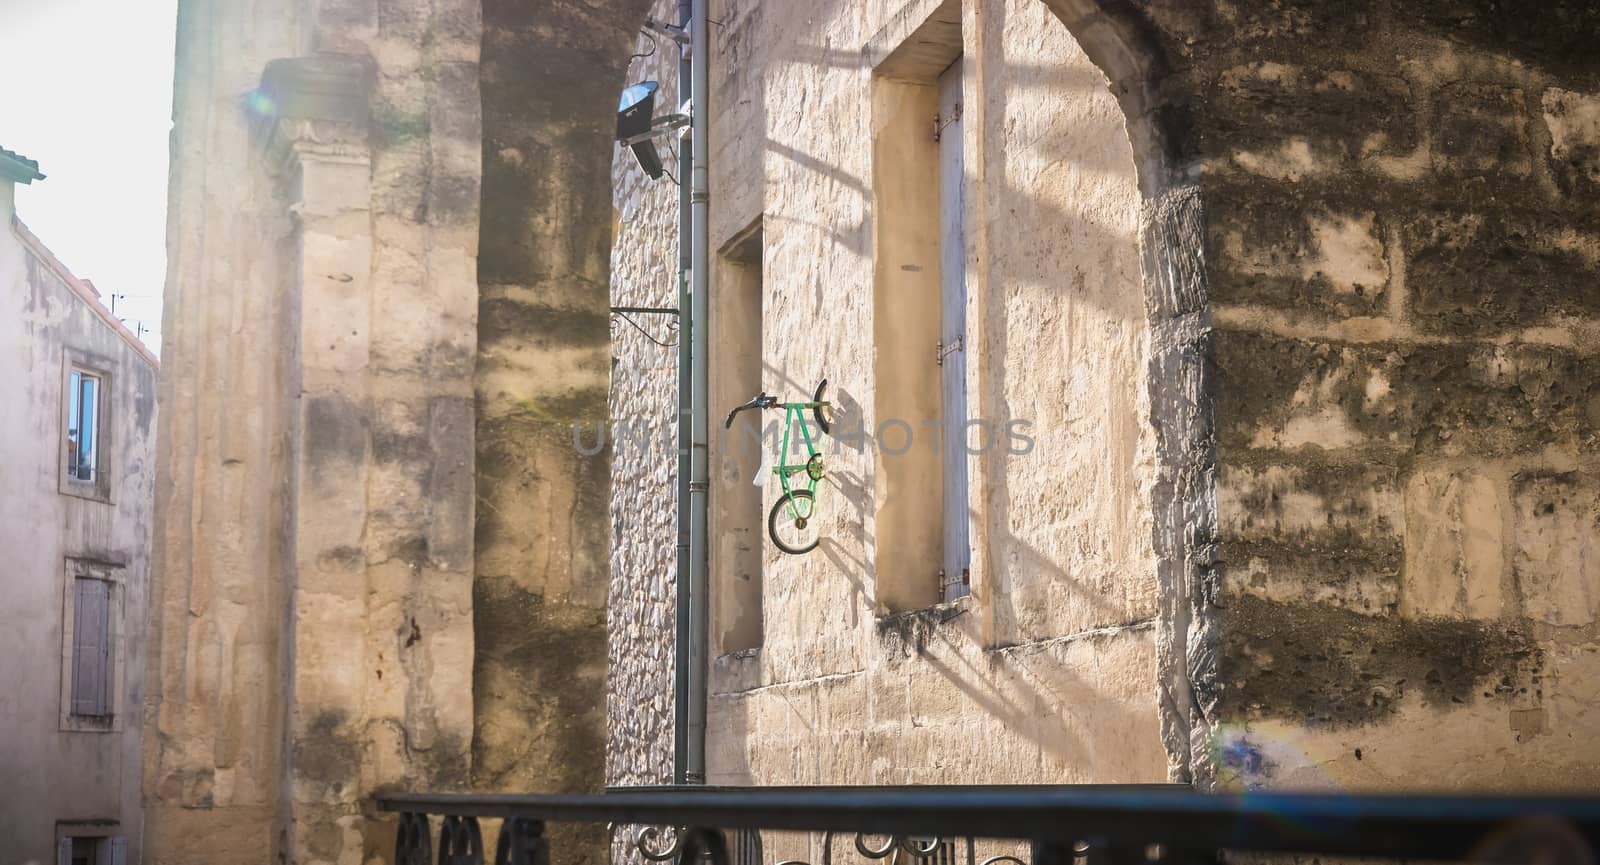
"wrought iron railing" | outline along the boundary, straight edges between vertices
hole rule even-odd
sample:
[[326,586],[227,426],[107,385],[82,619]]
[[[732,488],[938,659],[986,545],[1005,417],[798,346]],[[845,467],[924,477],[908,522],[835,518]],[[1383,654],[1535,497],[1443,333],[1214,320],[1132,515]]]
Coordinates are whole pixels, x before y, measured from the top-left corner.
[[[1270,793],[1202,794],[1177,786],[633,788],[592,795],[393,794],[377,797],[378,809],[399,814],[394,865],[546,865],[551,859],[547,823],[607,823],[646,860],[687,865],[708,858],[713,865],[774,865],[761,860],[761,833],[810,833],[821,839],[814,865],[888,860],[891,865],[1186,865],[1219,861],[1223,851],[1351,856],[1495,863],[1595,863],[1600,845],[1600,797],[1414,796]],[[483,840],[482,819],[503,820],[491,860]],[[775,865],[808,865],[793,859]]]

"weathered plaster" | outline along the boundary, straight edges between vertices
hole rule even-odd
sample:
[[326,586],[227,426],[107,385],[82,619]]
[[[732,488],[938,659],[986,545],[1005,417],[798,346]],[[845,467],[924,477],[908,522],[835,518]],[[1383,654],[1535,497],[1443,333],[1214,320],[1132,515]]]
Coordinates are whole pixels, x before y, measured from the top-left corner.
[[[129,865],[138,865],[144,824],[139,778],[143,732],[145,628],[150,596],[149,540],[152,527],[157,364],[153,355],[111,317],[92,288],[72,275],[14,215],[11,180],[0,179],[0,294],[9,313],[0,317],[0,338],[7,374],[0,378],[0,398],[8,408],[0,434],[0,538],[8,557],[5,598],[0,610],[0,689],[6,696],[0,704],[0,774],[9,786],[0,803],[0,834],[16,861],[50,861],[56,856],[57,821],[115,820],[111,833],[125,839]],[[63,634],[71,628],[69,558],[91,563],[95,574],[112,580],[112,716],[106,721],[70,717],[71,649]],[[67,373],[72,363],[90,365],[107,376],[101,395],[99,486],[78,487],[63,479]]]

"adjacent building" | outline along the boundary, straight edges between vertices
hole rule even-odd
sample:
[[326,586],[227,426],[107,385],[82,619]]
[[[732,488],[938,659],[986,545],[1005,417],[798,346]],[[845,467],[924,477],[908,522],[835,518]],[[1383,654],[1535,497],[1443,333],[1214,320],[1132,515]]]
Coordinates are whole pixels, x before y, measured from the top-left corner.
[[142,827],[141,781],[145,628],[149,593],[157,358],[105,308],[92,285],[74,276],[15,215],[14,186],[42,180],[37,163],[0,148],[0,297],[5,298],[0,327],[0,469],[0,547],[7,557],[0,614],[0,777],[7,781],[0,803],[0,838],[5,839],[7,862],[55,862],[59,865],[133,865],[139,861]]

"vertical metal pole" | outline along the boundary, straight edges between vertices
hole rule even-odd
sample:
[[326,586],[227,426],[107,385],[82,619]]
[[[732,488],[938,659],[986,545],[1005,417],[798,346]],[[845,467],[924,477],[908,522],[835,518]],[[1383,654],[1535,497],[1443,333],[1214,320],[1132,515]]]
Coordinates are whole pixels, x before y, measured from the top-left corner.
[[691,68],[694,99],[692,125],[690,186],[692,255],[690,316],[692,393],[690,497],[691,502],[690,527],[690,675],[686,783],[703,784],[705,780],[705,742],[707,702],[708,598],[708,338],[709,236],[708,232],[709,178],[708,164],[709,64],[707,0],[691,0]]
[[[679,185],[678,341],[677,404],[678,459],[677,464],[675,603],[673,761],[673,783],[681,785],[686,780],[687,760],[689,687],[690,597],[688,578],[690,551],[690,503],[689,487],[691,440],[691,361],[690,274],[692,263],[690,187],[687,182],[691,168],[690,141],[679,141],[677,176],[682,179]],[[692,74],[689,53],[683,45],[678,45],[678,100],[680,105],[691,96]],[[678,26],[688,29],[690,22],[690,0],[678,0]]]

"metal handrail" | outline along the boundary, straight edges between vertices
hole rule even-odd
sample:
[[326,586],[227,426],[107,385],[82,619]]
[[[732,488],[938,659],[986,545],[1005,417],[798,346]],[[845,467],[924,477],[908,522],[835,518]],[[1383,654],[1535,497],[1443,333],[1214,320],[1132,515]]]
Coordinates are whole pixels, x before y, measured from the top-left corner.
[[1600,796],[1363,795],[1263,792],[1207,795],[1176,785],[1067,786],[811,787],[734,788],[718,787],[621,788],[588,795],[495,795],[394,793],[375,797],[378,810],[463,818],[519,818],[536,821],[643,824],[710,829],[854,832],[884,835],[1021,839],[1040,849],[1085,844],[1112,853],[1111,861],[1147,861],[1149,849],[1211,853],[1222,850],[1323,854],[1463,861],[1523,837],[1531,844],[1587,845],[1590,862],[1600,845]]

